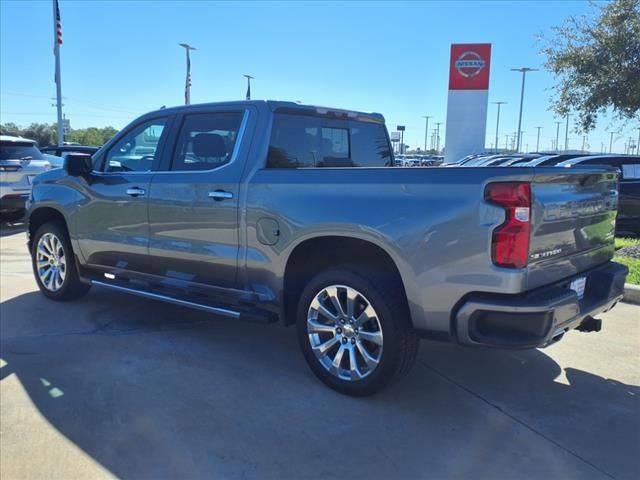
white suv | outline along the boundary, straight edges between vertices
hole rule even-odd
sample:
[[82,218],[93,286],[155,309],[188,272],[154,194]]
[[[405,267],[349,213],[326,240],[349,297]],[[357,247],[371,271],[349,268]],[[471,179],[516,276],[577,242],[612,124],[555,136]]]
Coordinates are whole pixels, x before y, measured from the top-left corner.
[[15,221],[23,217],[25,212],[25,202],[30,194],[32,180],[38,174],[50,169],[51,165],[38,150],[36,142],[25,138],[1,135],[0,140],[0,216],[2,220]]

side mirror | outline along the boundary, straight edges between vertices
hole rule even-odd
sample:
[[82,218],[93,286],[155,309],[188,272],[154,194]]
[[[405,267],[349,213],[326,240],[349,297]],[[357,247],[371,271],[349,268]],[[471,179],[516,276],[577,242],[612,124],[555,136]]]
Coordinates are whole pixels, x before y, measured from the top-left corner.
[[93,164],[91,155],[87,154],[73,153],[66,156],[64,163],[64,169],[71,175],[86,175],[91,173],[93,169]]

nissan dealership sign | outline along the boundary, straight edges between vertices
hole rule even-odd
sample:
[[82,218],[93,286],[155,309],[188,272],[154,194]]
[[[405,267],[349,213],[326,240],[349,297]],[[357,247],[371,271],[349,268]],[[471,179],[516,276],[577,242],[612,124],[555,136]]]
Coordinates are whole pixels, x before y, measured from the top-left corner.
[[491,44],[452,44],[451,49],[449,75],[449,90],[447,110],[445,152],[445,162],[452,162],[468,154],[483,151],[485,142],[491,48]]

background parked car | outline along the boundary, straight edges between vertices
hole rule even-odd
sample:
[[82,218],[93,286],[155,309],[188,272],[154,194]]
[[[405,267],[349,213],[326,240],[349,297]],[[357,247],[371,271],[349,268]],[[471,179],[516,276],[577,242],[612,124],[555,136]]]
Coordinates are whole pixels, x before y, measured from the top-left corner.
[[0,139],[0,217],[7,221],[16,221],[23,217],[25,212],[25,202],[29,195],[33,178],[38,174],[50,169],[51,165],[37,148],[35,141],[20,137],[2,135]]
[[525,163],[519,163],[516,165],[521,166],[533,167],[544,166],[554,166],[563,161],[581,157],[585,158],[591,156],[580,153],[581,154],[549,154],[540,156],[529,161]]
[[586,156],[569,159],[557,164],[558,167],[604,166],[616,166],[620,171],[618,214],[616,220],[616,233],[622,235],[627,234],[636,235],[640,235],[640,156],[612,155],[595,155],[593,156]]

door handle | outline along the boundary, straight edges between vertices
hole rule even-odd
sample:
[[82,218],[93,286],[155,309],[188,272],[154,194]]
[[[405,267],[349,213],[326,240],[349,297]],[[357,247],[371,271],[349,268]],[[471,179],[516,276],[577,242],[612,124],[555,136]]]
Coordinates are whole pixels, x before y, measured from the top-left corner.
[[145,190],[141,188],[137,187],[133,187],[126,190],[126,194],[127,194],[134,197],[143,196],[145,195]]
[[213,199],[217,201],[221,201],[227,199],[232,199],[233,197],[233,193],[231,192],[220,190],[214,190],[216,191],[209,192],[208,197]]

